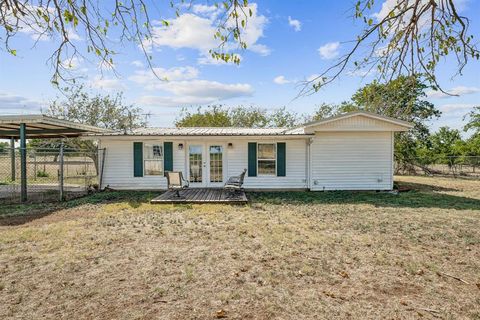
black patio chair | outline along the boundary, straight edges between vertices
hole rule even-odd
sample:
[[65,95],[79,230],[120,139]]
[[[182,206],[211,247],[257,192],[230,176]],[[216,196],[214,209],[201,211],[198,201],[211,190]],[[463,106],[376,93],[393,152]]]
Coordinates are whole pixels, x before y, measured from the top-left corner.
[[182,172],[168,171],[170,172],[165,172],[165,175],[167,179],[168,189],[175,192],[175,197],[177,198],[181,198],[180,191],[188,188],[189,186],[189,181],[185,179],[184,178]]
[[241,174],[237,176],[233,176],[228,179],[223,188],[229,191],[229,198],[236,196],[239,191],[243,190],[243,188],[244,178],[247,171],[245,168]]

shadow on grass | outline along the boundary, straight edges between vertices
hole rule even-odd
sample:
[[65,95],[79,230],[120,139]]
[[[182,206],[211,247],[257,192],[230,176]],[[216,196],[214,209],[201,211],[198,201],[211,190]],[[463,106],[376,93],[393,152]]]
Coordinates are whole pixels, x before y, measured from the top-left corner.
[[249,193],[248,196],[252,202],[260,202],[274,204],[369,204],[380,207],[427,208],[469,210],[480,210],[480,200],[478,199],[426,191],[412,190],[412,191],[395,194],[384,192],[371,192],[367,191],[363,192],[339,191],[317,192],[281,192]]
[[[402,186],[412,187],[412,191],[395,194],[384,192],[366,192],[344,191],[314,192],[248,192],[247,196],[251,203],[284,204],[369,204],[379,207],[429,208],[436,209],[480,210],[480,199],[440,193],[437,191],[453,191],[453,189],[423,184],[402,182]],[[128,203],[132,208],[136,208],[162,193],[162,191],[153,192],[129,191],[108,191],[94,194],[64,202],[58,202],[35,204],[0,205],[0,226],[13,225],[20,225],[44,217],[62,209],[72,208],[87,204],[96,204],[122,202]],[[189,207],[186,203],[181,205]]]
[[5,205],[0,206],[0,226],[13,225],[20,225],[49,215],[59,210],[72,208],[87,204],[96,204],[122,202],[126,202],[133,208],[137,208],[143,203],[149,202],[153,197],[158,196],[159,192],[124,191],[111,191],[105,192],[96,193],[82,197],[63,202],[34,203]]

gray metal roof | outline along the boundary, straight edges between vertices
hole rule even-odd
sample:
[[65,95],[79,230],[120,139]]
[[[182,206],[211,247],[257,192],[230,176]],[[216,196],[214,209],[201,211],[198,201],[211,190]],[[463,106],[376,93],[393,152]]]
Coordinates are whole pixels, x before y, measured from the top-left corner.
[[140,136],[266,136],[289,135],[305,135],[303,128],[288,129],[286,128],[254,128],[232,127],[191,127],[169,128],[160,128],[150,127],[148,128],[139,128],[127,133],[117,132],[94,134],[90,135],[111,136],[119,136],[123,135]]
[[36,114],[34,115],[14,115],[0,116],[0,138],[19,138],[19,132],[20,124],[24,123],[26,126],[26,134],[27,138],[47,138],[70,137],[77,137],[83,134],[93,133],[102,134],[113,132],[109,130],[93,126],[86,125],[74,122],[50,117],[44,115]]

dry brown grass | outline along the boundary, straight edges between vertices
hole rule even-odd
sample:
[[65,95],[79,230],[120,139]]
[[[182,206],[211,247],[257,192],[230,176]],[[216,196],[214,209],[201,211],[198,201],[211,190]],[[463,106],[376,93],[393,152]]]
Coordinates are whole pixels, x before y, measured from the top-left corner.
[[[480,205],[479,181],[401,177],[402,182],[416,188],[417,192],[397,195],[368,193],[359,195],[354,193],[302,194],[287,197],[278,194],[254,195],[251,205],[243,207],[215,205],[175,206],[153,205],[126,200],[99,204],[85,204],[71,208],[54,210],[38,219],[28,219],[23,224],[0,227],[0,319],[12,318],[89,319],[210,319],[225,315],[229,319],[328,319],[403,318],[480,319]],[[431,199],[428,206],[417,203],[419,199]],[[442,273],[462,278],[466,284]],[[468,198],[468,205],[454,203]]]

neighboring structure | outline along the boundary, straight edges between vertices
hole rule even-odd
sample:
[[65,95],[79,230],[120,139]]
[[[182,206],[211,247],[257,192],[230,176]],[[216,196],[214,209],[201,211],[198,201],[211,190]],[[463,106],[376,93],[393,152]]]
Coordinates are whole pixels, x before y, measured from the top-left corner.
[[102,187],[109,186],[115,189],[166,189],[167,184],[164,171],[182,171],[192,187],[221,187],[229,176],[239,175],[245,167],[248,171],[244,185],[246,189],[292,189],[325,190],[391,190],[393,186],[393,170],[394,132],[409,130],[413,125],[403,121],[365,112],[355,112],[309,123],[293,129],[277,128],[147,128],[136,130],[127,134],[120,132],[91,134],[88,139],[98,139],[101,148],[106,148]]
[[[27,139],[69,138],[78,137],[83,134],[94,133],[104,133],[112,131],[96,127],[50,117],[43,115],[9,115],[5,116],[0,116],[0,139],[10,139],[11,167],[11,180],[15,182],[16,178],[15,141],[19,140],[20,152],[20,174],[21,202],[27,201]],[[63,200],[63,184],[60,187],[60,196]],[[59,176],[63,176],[63,172],[59,172]],[[63,181],[63,177],[58,181]]]

